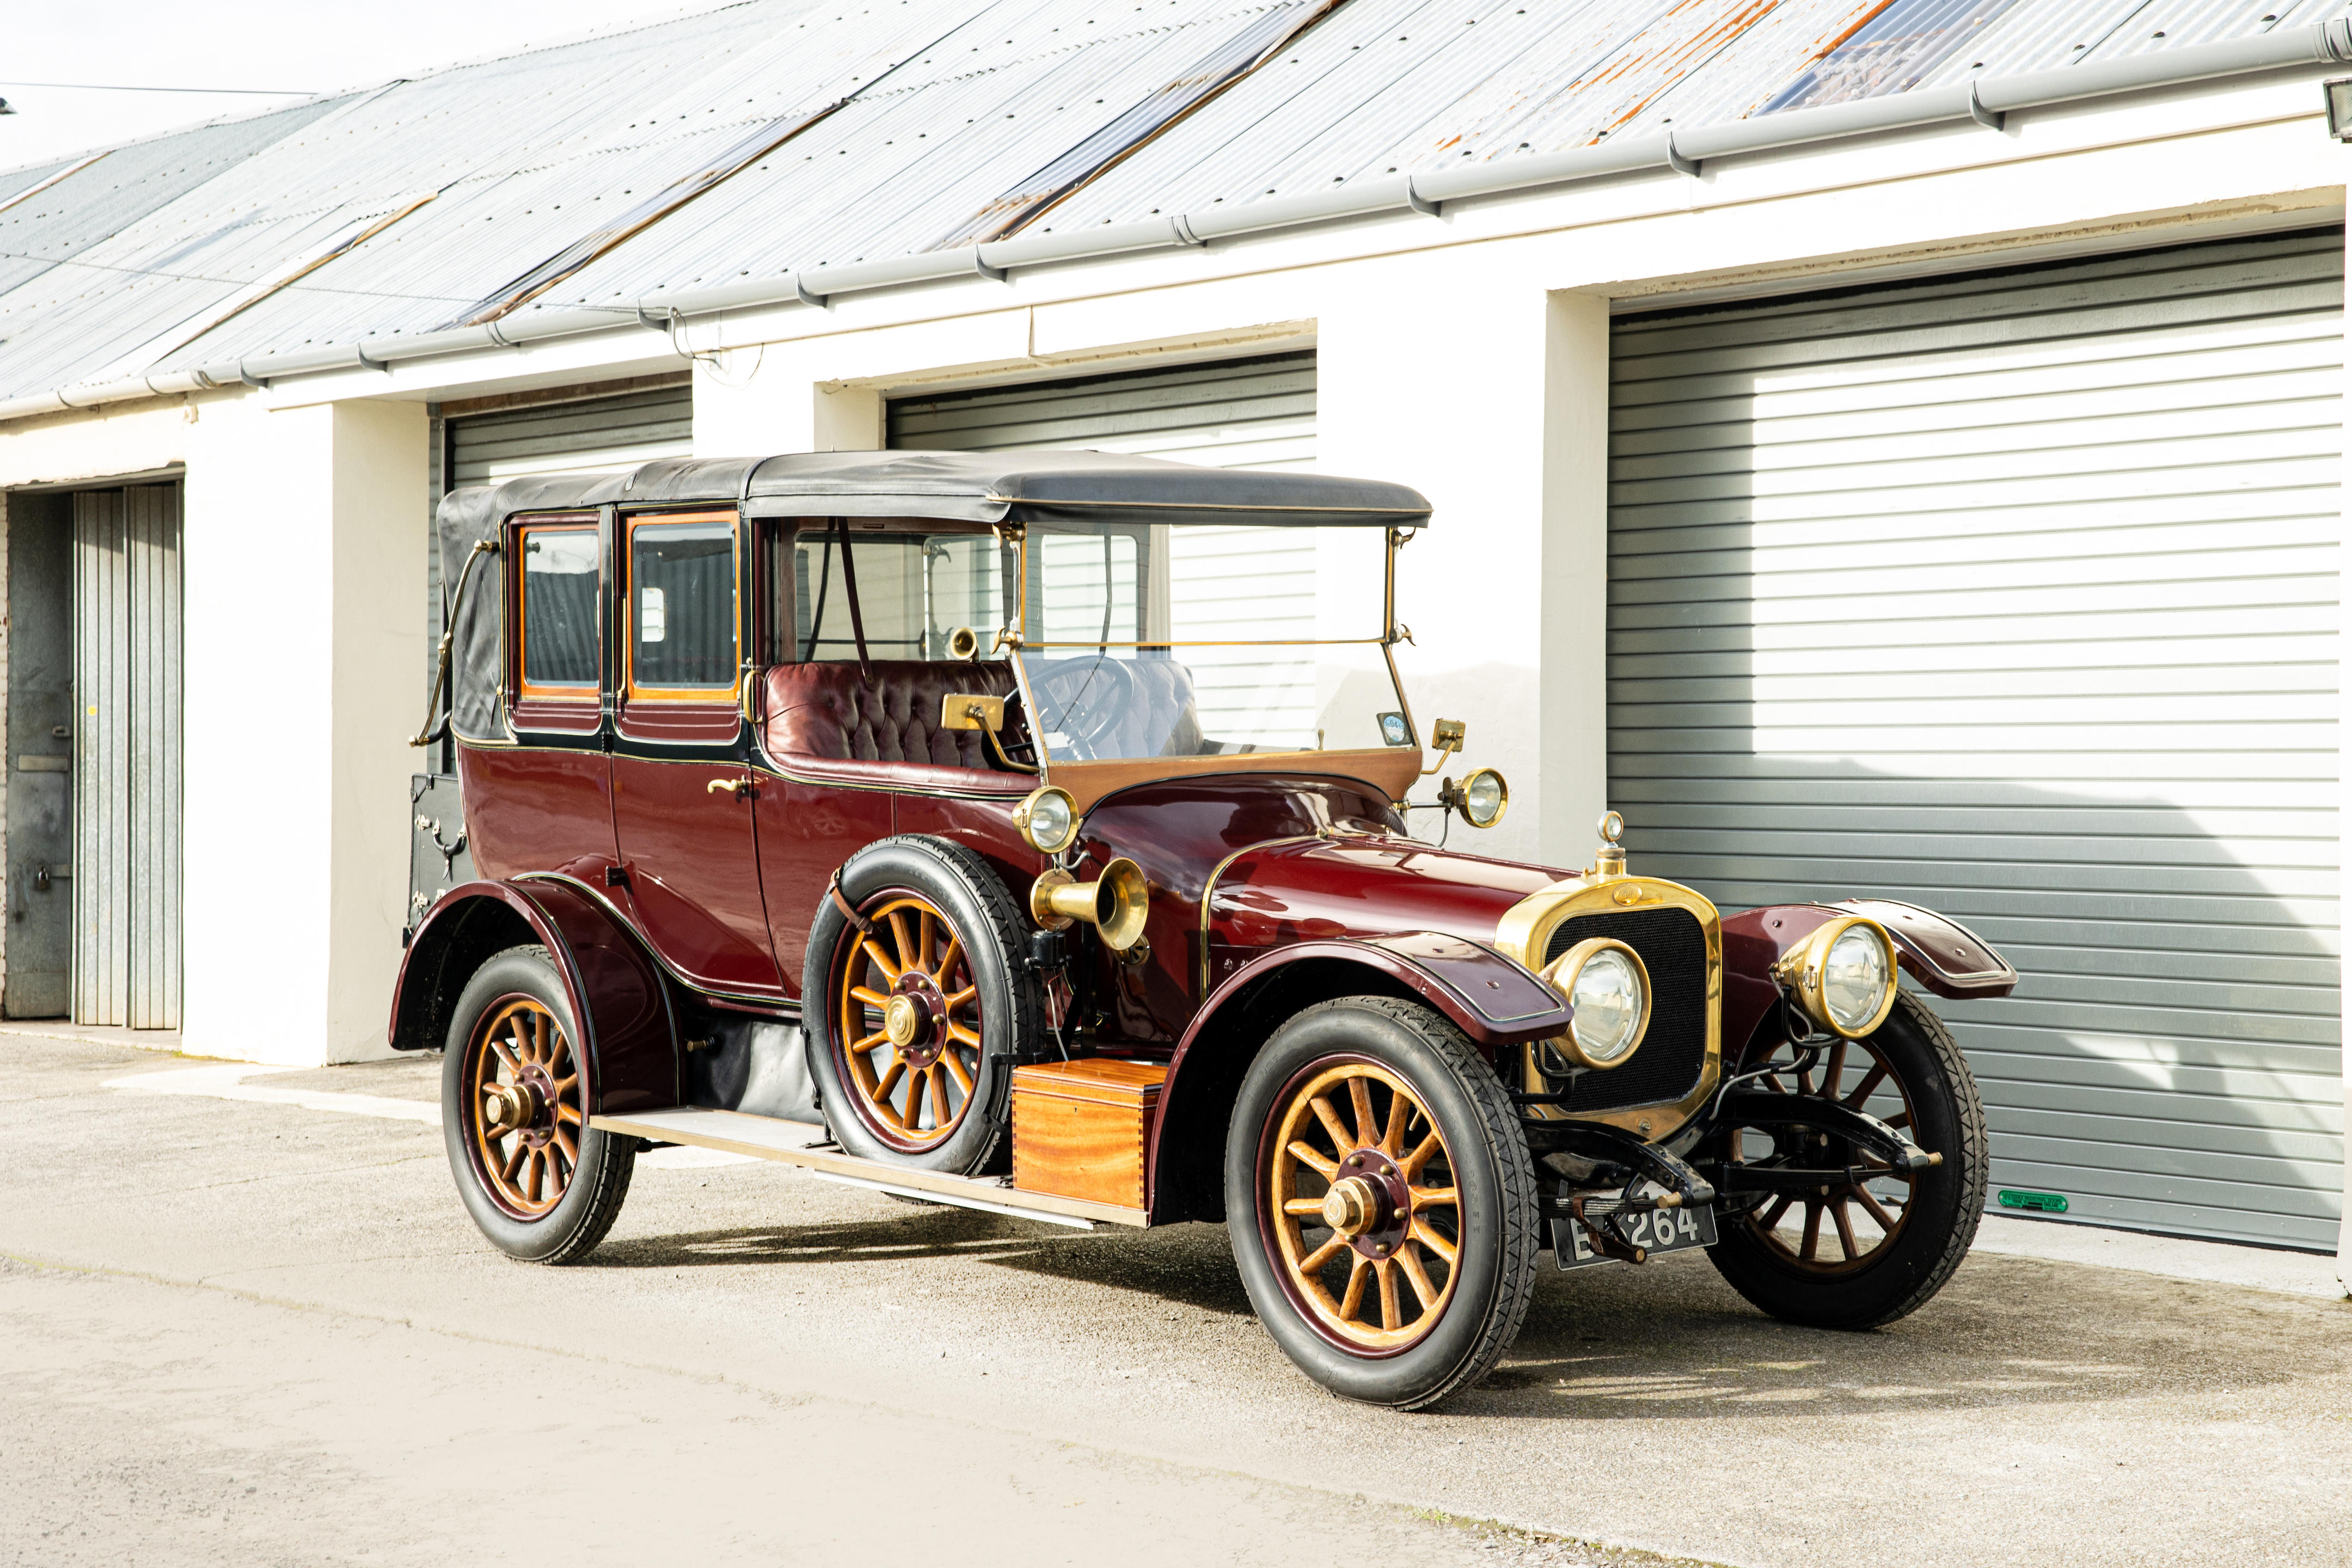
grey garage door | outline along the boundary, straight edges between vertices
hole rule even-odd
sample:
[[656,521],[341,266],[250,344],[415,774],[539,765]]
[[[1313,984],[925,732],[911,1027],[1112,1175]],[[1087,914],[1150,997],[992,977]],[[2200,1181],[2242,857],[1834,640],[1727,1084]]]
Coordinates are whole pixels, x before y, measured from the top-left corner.
[[[1219,467],[1307,469],[1314,464],[1317,358],[1309,351],[897,399],[888,407],[888,445],[914,449],[1095,449]],[[1190,636],[1204,638],[1271,638],[1316,636],[1315,545],[1310,536],[1265,529],[1185,528],[1168,542],[1180,563],[1179,585],[1216,584],[1213,603],[1195,597],[1175,607]],[[1282,687],[1287,697],[1269,701],[1258,669],[1264,656],[1246,647],[1186,649],[1203,723],[1223,740],[1273,742],[1314,726],[1312,684]],[[1091,575],[1099,569],[1073,549],[1066,570]],[[1050,553],[1044,567],[1049,584],[1062,568]],[[1220,566],[1213,577],[1197,568],[1211,556]]]
[[450,489],[541,473],[620,470],[657,458],[692,455],[691,385],[681,384],[615,395],[546,403],[451,418],[447,422],[447,465]]
[[1944,908],[2005,949],[2025,977],[2013,999],[1945,1007],[1982,1084],[1994,1131],[1996,1188],[2063,1194],[2072,1218],[2334,1250],[2342,1187],[2336,701],[2344,237],[2330,231],[1618,319],[1613,337],[1609,673],[1612,789],[1636,866],[1691,881],[1726,908],[1873,892]]

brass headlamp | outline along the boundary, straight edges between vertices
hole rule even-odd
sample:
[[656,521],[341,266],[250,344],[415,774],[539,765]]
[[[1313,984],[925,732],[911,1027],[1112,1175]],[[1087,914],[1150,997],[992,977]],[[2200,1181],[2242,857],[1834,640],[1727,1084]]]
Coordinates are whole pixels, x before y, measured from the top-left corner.
[[1880,923],[1861,915],[1844,915],[1826,921],[1783,955],[1771,968],[1772,979],[1792,991],[1808,1016],[1822,1026],[1844,1038],[1860,1038],[1875,1031],[1890,1014],[1897,991],[1893,943]]

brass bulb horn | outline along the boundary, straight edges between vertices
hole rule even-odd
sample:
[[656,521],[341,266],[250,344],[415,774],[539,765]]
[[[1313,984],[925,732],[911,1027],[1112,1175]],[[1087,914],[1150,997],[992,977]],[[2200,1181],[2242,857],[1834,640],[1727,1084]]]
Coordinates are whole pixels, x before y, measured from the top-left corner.
[[1133,947],[1143,936],[1148,911],[1149,888],[1145,878],[1136,862],[1122,856],[1108,862],[1098,879],[1079,883],[1067,870],[1049,868],[1034,882],[1029,900],[1033,916],[1043,929],[1060,931],[1078,921],[1094,925],[1106,946],[1119,952]]

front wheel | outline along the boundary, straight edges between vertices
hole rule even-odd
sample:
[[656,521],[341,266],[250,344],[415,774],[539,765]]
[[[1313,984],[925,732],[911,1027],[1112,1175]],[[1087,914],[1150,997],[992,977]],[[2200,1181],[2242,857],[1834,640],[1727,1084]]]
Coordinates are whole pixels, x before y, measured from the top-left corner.
[[1403,1409],[1423,1408],[1485,1377],[1517,1334],[1532,1291],[1540,1247],[1532,1163],[1507,1090],[1462,1033],[1418,1004],[1363,995],[1306,1008],[1274,1035],[1244,1077],[1228,1136],[1224,1180],[1231,1241],[1247,1293],[1271,1336],[1307,1375],[1343,1397]]
[[580,1034],[559,974],[545,948],[510,948],[483,963],[461,994],[445,1050],[441,1107],[446,1147],[463,1205],[488,1240],[520,1260],[555,1264],[582,1258],[601,1242],[618,1215],[633,1173],[636,1140],[588,1129],[588,1073],[578,1046]]
[[1831,1046],[1811,1070],[1774,1074],[1761,1081],[1792,1095],[1821,1095],[1887,1121],[1943,1162],[1918,1173],[1901,1173],[1843,1141],[1801,1128],[1727,1129],[1719,1135],[1727,1162],[1859,1173],[1862,1178],[1763,1198],[1724,1224],[1710,1258],[1729,1284],[1760,1310],[1784,1320],[1822,1328],[1861,1329],[1881,1325],[1913,1312],[1941,1289],[1967,1254],[1981,1215],[1988,1180],[1988,1138],[1983,1109],[1972,1074],[1941,1019],[1906,990],[1880,1028],[1865,1038]]

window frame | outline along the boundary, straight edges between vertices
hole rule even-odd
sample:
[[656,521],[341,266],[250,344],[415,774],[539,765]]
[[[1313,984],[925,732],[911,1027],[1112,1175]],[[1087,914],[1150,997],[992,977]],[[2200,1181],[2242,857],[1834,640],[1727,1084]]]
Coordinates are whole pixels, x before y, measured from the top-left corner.
[[[605,616],[603,608],[606,574],[601,517],[595,512],[520,514],[509,524],[509,545],[515,566],[509,575],[508,616],[511,642],[509,708],[517,728],[553,727],[569,731],[593,726],[602,720],[606,661]],[[530,629],[527,614],[527,571],[525,552],[531,535],[548,533],[584,533],[596,544],[596,607],[592,618],[595,645],[595,672],[586,683],[533,684],[528,679],[528,649]]]
[[[617,686],[624,705],[688,705],[732,708],[738,704],[744,688],[744,539],[740,517],[735,508],[677,510],[668,510],[621,514],[617,522],[614,555],[618,590],[615,607],[621,642]],[[643,686],[636,681],[636,589],[634,545],[635,531],[646,525],[727,524],[730,535],[729,577],[731,615],[731,678],[724,684]]]

